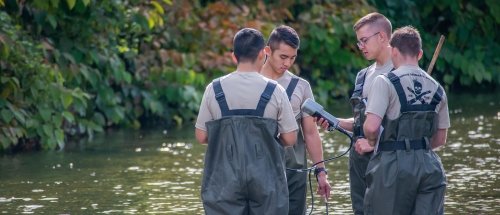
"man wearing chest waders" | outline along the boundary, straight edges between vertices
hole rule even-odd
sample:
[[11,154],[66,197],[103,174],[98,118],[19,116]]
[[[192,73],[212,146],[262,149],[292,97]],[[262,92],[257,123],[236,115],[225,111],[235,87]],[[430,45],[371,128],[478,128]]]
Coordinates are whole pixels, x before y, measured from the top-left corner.
[[[301,111],[301,107],[307,98],[314,99],[310,85],[307,81],[295,75],[288,71],[295,61],[300,44],[299,36],[293,28],[281,25],[274,29],[269,37],[268,44],[265,48],[268,58],[261,71],[261,74],[268,78],[275,80],[280,85],[286,88],[286,92],[292,106],[293,113],[299,126],[297,142],[293,147],[286,148],[285,158],[287,168],[298,169],[307,169],[306,148],[314,164],[323,160],[323,151],[321,141],[317,127],[313,117]],[[289,214],[302,215],[306,213],[306,197],[307,177],[308,171],[300,172],[287,170],[286,174],[287,178],[289,194]],[[324,196],[329,197],[331,188],[328,182],[324,162],[317,165],[315,172],[318,183],[318,187],[317,194]]]
[[265,44],[263,36],[259,31],[249,28],[244,28],[237,33],[233,40],[233,58],[237,63],[237,70],[225,76],[214,80],[205,90],[196,124],[195,132],[197,140],[201,143],[209,143],[205,156],[205,163],[201,194],[204,208],[206,214],[227,214],[231,215],[250,214],[267,214],[272,215],[288,213],[288,194],[284,161],[284,146],[291,146],[296,143],[297,125],[291,107],[284,89],[275,82],[259,74],[265,59],[264,48]]
[[[376,89],[372,88],[373,81],[378,75],[390,72],[393,68],[393,64],[391,60],[391,49],[389,45],[389,41],[392,33],[392,26],[390,21],[383,15],[379,13],[370,13],[358,20],[353,27],[358,41],[357,45],[363,55],[366,59],[375,61],[372,65],[359,71],[356,77],[354,89],[351,99],[350,98],[354,117],[346,119],[340,119],[340,127],[353,133],[354,142],[360,139],[364,139],[363,128],[362,128],[365,118],[366,102],[370,100],[369,93]],[[349,172],[350,190],[353,212],[357,215],[363,215],[363,200],[367,186],[365,180],[365,174],[368,163],[372,153],[359,154],[355,150],[351,150],[349,156]],[[317,121],[324,129],[328,128],[328,123],[322,119]]]
[[415,28],[408,26],[394,31],[390,43],[392,50],[392,60],[396,69],[388,74],[377,76],[373,84],[366,110],[366,119],[364,124],[365,140],[356,142],[356,150],[360,153],[372,152],[375,147],[375,154],[369,162],[366,175],[367,187],[364,205],[365,214],[382,214],[386,215],[413,214],[432,215],[444,213],[444,197],[446,186],[446,177],[439,156],[432,150],[446,144],[447,132],[450,125],[446,94],[440,84],[418,66],[418,62],[422,55],[420,35]]

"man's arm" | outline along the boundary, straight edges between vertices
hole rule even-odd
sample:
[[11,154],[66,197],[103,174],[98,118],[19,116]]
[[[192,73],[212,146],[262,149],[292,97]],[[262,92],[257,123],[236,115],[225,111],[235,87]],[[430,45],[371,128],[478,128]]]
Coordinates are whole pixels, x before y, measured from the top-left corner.
[[368,142],[371,146],[375,146],[377,139],[379,135],[379,131],[382,120],[382,118],[377,115],[371,113],[367,113],[365,122],[363,126],[363,129],[365,137],[368,141]]
[[286,147],[290,147],[296,144],[297,138],[297,130],[295,130],[290,132],[284,133],[280,133],[280,137],[279,137],[281,141],[280,142]]
[[432,136],[431,141],[431,145],[432,149],[435,149],[439,147],[444,145],[446,143],[447,137],[447,130],[449,129],[438,129],[436,133]]
[[208,139],[207,132],[203,130],[196,128],[195,131],[195,136],[198,142],[202,144],[206,144],[208,141]]
[[355,145],[355,149],[359,154],[363,154],[367,152],[370,152],[374,150],[374,147],[378,138],[380,126],[382,121],[382,118],[377,115],[371,113],[367,113],[365,122],[363,126],[363,130],[364,132],[365,138],[362,138],[358,139]]
[[[314,117],[310,116],[306,116],[302,118],[302,126],[305,143],[309,154],[314,164],[323,160],[323,152],[321,140],[316,124],[314,121]],[[331,187],[327,180],[327,176],[325,172],[320,172],[318,175],[318,188],[317,193],[320,195],[324,195],[329,199]],[[324,163],[319,163],[316,167],[325,167]]]
[[[339,121],[339,126],[344,129],[350,132],[353,132],[354,120],[354,118],[349,118],[345,119],[341,118],[337,118]],[[322,118],[314,118],[314,121],[315,119],[317,125],[321,127],[325,130],[327,130],[329,125],[328,121]]]

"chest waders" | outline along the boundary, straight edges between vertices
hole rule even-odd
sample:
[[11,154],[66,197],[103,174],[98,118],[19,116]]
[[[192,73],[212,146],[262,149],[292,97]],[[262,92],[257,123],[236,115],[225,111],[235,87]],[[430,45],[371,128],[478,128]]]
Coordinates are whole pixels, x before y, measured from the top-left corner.
[[[352,206],[354,214],[359,215],[363,215],[363,202],[366,188],[365,175],[369,160],[372,153],[367,153],[363,155],[358,154],[355,150],[350,150],[349,161],[349,175]],[[371,66],[370,67],[360,72],[357,76],[355,83],[355,88],[350,100],[353,111],[354,118],[353,133],[354,143],[359,138],[364,137],[363,128],[363,124],[366,118],[365,115],[366,105],[367,99],[362,97],[363,92],[363,88],[367,72]]]
[[278,125],[276,119],[263,118],[266,106],[274,91],[276,84],[269,82],[261,96],[256,109],[239,109],[229,110],[219,79],[213,83],[216,98],[221,110],[222,118],[207,122],[208,145],[205,157],[204,172],[201,192],[205,213],[209,215],[216,214],[240,215],[255,214],[286,214],[288,210],[288,192],[286,184],[284,161],[284,150],[277,139],[278,131]]
[[439,157],[431,149],[430,140],[437,130],[436,115],[436,107],[442,99],[443,93],[442,87],[438,85],[438,89],[434,94],[429,104],[409,104],[399,77],[392,73],[388,73],[387,76],[395,88],[401,105],[401,115],[396,119],[390,120],[385,116],[382,122],[383,129],[378,148],[378,152],[370,161],[366,176],[368,187],[365,198],[365,214],[423,214],[428,215],[443,214],[444,196],[446,185],[446,177]]
[[[305,214],[306,210],[307,178],[307,171],[302,172],[292,171],[286,171],[286,175],[287,179],[289,195],[289,208],[288,215],[301,215]],[[305,143],[303,135],[301,121],[302,123],[302,118],[300,117],[296,120],[299,127],[297,134],[297,143],[293,147],[289,147],[285,149],[285,160],[287,168],[298,169],[303,169],[307,168],[306,150]],[[290,101],[293,93],[299,80],[300,79],[293,76],[286,90],[287,96]]]

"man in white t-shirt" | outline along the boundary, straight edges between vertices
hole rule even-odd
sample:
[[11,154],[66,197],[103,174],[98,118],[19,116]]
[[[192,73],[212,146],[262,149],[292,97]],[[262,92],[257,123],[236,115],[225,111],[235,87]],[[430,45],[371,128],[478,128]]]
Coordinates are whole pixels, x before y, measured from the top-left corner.
[[207,86],[201,103],[195,131],[196,139],[201,143],[208,143],[205,159],[201,194],[206,214],[286,214],[288,210],[288,192],[286,184],[284,157],[284,146],[291,146],[295,144],[298,127],[285,91],[279,84],[259,74],[265,59],[263,34],[254,29],[246,28],[239,31],[235,36],[233,42],[233,56],[238,65],[236,71],[225,76],[217,79]]
[[366,119],[363,127],[367,141],[362,142],[356,145],[356,151],[361,154],[373,151],[376,145],[377,152],[368,164],[366,175],[367,187],[364,203],[364,214],[444,214],[444,198],[446,186],[446,178],[440,157],[432,150],[445,144],[450,123],[446,95],[439,83],[418,66],[418,62],[422,55],[420,35],[415,28],[408,26],[394,31],[390,43],[392,50],[392,60],[396,69],[390,73],[376,77],[370,93],[366,113]]

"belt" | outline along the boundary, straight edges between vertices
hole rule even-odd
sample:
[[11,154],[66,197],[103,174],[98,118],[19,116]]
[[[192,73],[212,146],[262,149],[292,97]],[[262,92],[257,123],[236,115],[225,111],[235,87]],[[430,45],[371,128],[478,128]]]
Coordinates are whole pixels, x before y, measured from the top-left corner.
[[385,151],[406,150],[413,150],[426,149],[427,147],[426,141],[422,139],[418,140],[412,140],[404,141],[406,140],[398,141],[387,141],[379,143],[378,150],[379,151]]

